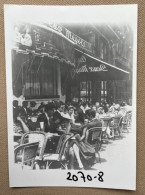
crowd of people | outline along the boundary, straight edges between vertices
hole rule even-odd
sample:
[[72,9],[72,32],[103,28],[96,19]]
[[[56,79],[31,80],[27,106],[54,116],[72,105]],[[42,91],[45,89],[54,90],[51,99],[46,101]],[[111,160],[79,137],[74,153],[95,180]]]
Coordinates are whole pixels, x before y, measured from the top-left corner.
[[[85,138],[87,130],[94,127],[102,127],[102,116],[112,116],[120,118],[126,114],[127,112],[131,112],[131,106],[127,105],[124,101],[121,105],[113,103],[110,105],[104,101],[100,103],[96,102],[95,104],[91,104],[88,102],[79,101],[79,102],[64,103],[60,101],[50,101],[46,104],[42,103],[37,107],[36,101],[23,101],[21,106],[19,106],[19,102],[15,99],[13,102],[13,127],[14,133],[22,134],[33,131],[42,131],[46,133],[52,133],[61,135],[65,133],[72,133],[75,135],[68,148],[69,148],[68,153],[70,161],[70,169],[74,169],[74,159],[77,159],[79,169],[84,169],[84,164],[87,165],[87,164],[91,165],[96,163],[96,154],[95,149],[88,144],[87,143]],[[111,132],[108,132],[108,137],[111,137]]]

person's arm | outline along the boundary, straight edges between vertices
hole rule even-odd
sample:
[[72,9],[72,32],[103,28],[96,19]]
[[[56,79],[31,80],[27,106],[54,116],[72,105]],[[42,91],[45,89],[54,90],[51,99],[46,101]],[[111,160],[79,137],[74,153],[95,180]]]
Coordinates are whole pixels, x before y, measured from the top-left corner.
[[17,117],[17,120],[20,121],[24,132],[25,133],[29,132],[29,129],[22,119],[19,117]]
[[83,133],[81,137],[80,136],[80,141],[82,141],[84,139],[86,135],[87,127],[86,127],[83,129]]

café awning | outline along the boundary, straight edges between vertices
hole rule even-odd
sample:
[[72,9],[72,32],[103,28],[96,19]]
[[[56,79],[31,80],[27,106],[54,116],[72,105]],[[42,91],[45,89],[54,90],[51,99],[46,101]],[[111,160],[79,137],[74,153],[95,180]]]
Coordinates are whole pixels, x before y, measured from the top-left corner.
[[105,62],[77,49],[75,49],[76,62],[76,66],[75,69],[72,70],[72,78],[82,80],[80,81],[93,80],[99,81],[116,80],[129,80],[130,73],[128,71],[124,70],[106,62]]

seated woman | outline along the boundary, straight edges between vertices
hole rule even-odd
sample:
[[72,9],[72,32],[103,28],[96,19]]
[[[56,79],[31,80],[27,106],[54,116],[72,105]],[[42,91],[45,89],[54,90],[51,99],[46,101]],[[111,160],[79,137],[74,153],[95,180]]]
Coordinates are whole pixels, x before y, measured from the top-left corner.
[[91,109],[88,113],[89,122],[83,126],[83,129],[81,137],[79,134],[75,135],[75,139],[71,141],[69,145],[70,169],[73,169],[74,167],[75,157],[77,160],[77,162],[80,170],[81,169],[85,167],[83,166],[91,166],[96,163],[96,153],[94,148],[90,146],[85,138],[86,138],[86,134],[88,129],[95,127],[100,127],[102,126],[102,122],[95,118],[96,114],[96,112],[95,111]]
[[70,121],[72,124],[75,123],[74,111],[74,107],[73,106],[69,106],[67,110],[68,110],[68,115],[69,113],[70,119],[72,121]]
[[81,111],[83,110],[79,108],[75,110],[74,113],[74,120],[75,121],[71,122],[71,132],[75,134],[79,134],[82,135],[83,129],[85,126],[85,115],[83,111]]

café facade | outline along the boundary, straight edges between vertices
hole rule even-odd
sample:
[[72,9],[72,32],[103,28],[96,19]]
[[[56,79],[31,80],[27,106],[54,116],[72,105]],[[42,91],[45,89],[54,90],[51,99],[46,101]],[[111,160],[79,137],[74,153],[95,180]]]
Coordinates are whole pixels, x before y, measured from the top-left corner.
[[39,24],[25,23],[17,23],[14,27],[14,34],[12,52],[12,75],[13,91],[14,97],[22,97],[27,101],[35,100],[36,102],[47,101],[50,99],[56,100],[67,101],[83,99],[91,101],[99,101],[103,98],[109,102],[114,101],[116,92],[114,89],[114,82],[125,82],[131,79],[129,71],[119,68],[95,57],[92,50],[92,45],[61,25],[53,23],[43,23]]

